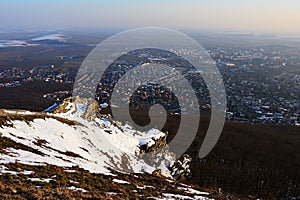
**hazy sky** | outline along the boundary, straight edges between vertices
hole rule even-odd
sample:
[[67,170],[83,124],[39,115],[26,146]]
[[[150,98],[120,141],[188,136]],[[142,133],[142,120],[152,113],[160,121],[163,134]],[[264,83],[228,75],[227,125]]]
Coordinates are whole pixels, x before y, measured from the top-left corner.
[[287,33],[300,34],[300,0],[180,0],[105,0],[4,0],[0,0],[0,25],[1,29],[10,28],[47,28],[62,27],[85,28],[126,28],[150,26],[155,26],[179,29],[190,29],[214,31],[230,31],[253,32],[276,33]]

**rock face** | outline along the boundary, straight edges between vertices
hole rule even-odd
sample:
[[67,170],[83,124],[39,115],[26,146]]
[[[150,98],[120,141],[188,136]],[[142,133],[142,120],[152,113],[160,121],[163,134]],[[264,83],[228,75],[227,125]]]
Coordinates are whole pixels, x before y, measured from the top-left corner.
[[146,141],[142,144],[140,146],[140,151],[142,154],[145,153],[153,152],[157,151],[162,148],[166,146],[167,144],[167,135],[169,134],[165,133],[166,134],[158,138],[151,138],[151,140],[147,141]]
[[88,104],[86,105],[88,105],[86,111],[83,116],[84,119],[90,120],[94,120],[97,116],[97,115],[100,111],[99,106],[98,108],[98,104],[97,102],[93,100],[89,100]]
[[66,112],[70,111],[70,107],[68,107],[69,103],[71,103],[72,99],[70,96],[69,98],[65,98],[63,102],[56,108],[54,109],[53,114],[64,113],[68,113]]
[[188,178],[191,174],[190,165],[188,165],[192,162],[192,158],[188,155],[186,154],[180,159],[176,160],[172,166],[170,168],[171,173],[172,177],[176,180],[184,180]]
[[[78,97],[72,99],[72,97],[71,97],[64,99],[64,101],[52,112],[55,114],[63,113],[67,113],[71,109],[70,104],[72,102],[76,105],[82,105],[81,108],[85,107],[84,108],[83,112],[82,110],[82,115],[81,117],[90,121],[95,119],[100,112],[100,109],[98,105],[97,101],[96,101],[92,99],[86,99]],[[78,111],[78,106],[74,111],[74,113]]]

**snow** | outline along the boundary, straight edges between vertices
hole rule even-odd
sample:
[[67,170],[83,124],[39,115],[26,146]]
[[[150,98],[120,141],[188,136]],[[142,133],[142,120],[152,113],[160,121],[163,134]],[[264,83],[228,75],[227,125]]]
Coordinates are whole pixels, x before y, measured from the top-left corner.
[[117,195],[119,193],[113,192],[106,192],[106,194],[111,195]]
[[69,182],[75,184],[79,184],[79,182],[71,180],[69,180]]
[[32,38],[31,41],[37,41],[50,40],[54,40],[62,42],[64,42],[67,40],[65,39],[71,38],[69,36],[61,34],[48,34],[50,35],[39,36],[41,37]]
[[[0,48],[13,47],[25,47],[32,46],[36,46],[39,44],[32,44],[26,41],[20,40],[0,40]],[[71,37],[61,34],[49,34],[51,35],[46,35],[34,38],[33,38],[29,41],[36,42],[44,40],[53,40],[62,42],[66,42],[66,39],[68,39]]]
[[147,132],[147,136],[155,139],[159,139],[161,137],[165,136],[165,134],[156,129],[153,128],[151,129]]
[[[168,166],[175,161],[173,155],[163,155],[163,161],[155,167],[148,165],[145,161],[140,159],[140,145],[146,145],[151,146],[155,144],[155,141],[165,136],[165,134],[156,129],[151,129],[146,132],[140,132],[133,129],[130,125],[126,124],[120,127],[115,125],[106,117],[87,120],[80,117],[87,111],[87,106],[82,104],[67,103],[68,112],[64,113],[53,114],[47,113],[48,117],[35,119],[31,122],[27,122],[16,120],[10,122],[15,126],[9,127],[0,127],[1,136],[9,138],[16,142],[32,148],[45,155],[40,155],[35,152],[26,151],[21,149],[6,148],[4,153],[0,153],[0,167],[1,173],[22,174],[29,175],[35,173],[31,171],[17,172],[10,171],[2,164],[17,162],[30,165],[36,165],[40,166],[48,164],[65,167],[79,166],[93,173],[99,173],[117,177],[108,168],[126,173],[128,168],[133,170],[128,172],[140,173],[146,172],[151,173],[156,169],[160,168],[164,174],[170,177]],[[207,193],[198,191],[186,185],[177,188],[188,195],[194,195],[193,198],[188,196],[182,195],[166,193],[156,199],[197,199],[205,200],[209,199],[198,195],[207,195]],[[26,111],[4,111],[9,114],[28,115],[34,115],[37,113]],[[28,180],[42,182],[49,182],[55,178],[55,176],[48,178],[28,178]],[[130,184],[130,182],[115,178],[111,181],[121,184]],[[75,122],[75,125],[68,125],[57,118],[67,119]],[[150,185],[136,186],[137,189],[144,189],[154,187]],[[71,186],[70,190],[86,192],[84,189]],[[188,168],[188,158],[183,161],[184,166]],[[36,141],[43,141],[43,145],[36,145]],[[76,171],[66,169],[65,172],[72,173]],[[77,182],[70,180],[70,184],[77,184]],[[165,179],[169,182],[173,182],[173,180]],[[66,154],[71,151],[74,154]]]
[[101,108],[107,108],[108,106],[108,104],[107,103],[104,103],[99,105]]
[[82,188],[78,188],[74,186],[69,186],[71,187],[67,187],[67,189],[75,191],[77,191],[86,192],[84,193],[88,192],[88,191]]
[[150,185],[138,186],[137,184],[136,187],[138,189],[142,189],[151,188],[155,189],[155,187]]
[[174,199],[187,200],[209,200],[209,198],[200,196],[195,196],[191,197],[183,195],[175,194],[165,193],[161,194],[165,197],[159,198],[155,198],[158,200],[172,200],[170,199],[174,200],[172,199],[176,200]]
[[168,200],[175,199],[173,200],[178,199],[182,200],[185,199],[183,200],[189,199],[194,200],[194,198],[188,196],[176,194],[164,193],[162,195],[167,198],[163,198],[161,199],[166,199]]
[[44,182],[48,183],[52,180],[54,179],[51,178],[28,178],[26,179],[31,181],[38,182]]
[[71,173],[75,173],[77,171],[75,170],[64,170],[64,172]]
[[36,172],[25,170],[24,171],[22,174],[26,175],[30,175]]
[[17,40],[0,40],[0,48],[11,47],[21,47],[32,46],[36,46],[36,44],[30,44],[25,41]]
[[87,106],[83,104],[79,104],[75,105],[77,106],[78,113],[80,114],[84,114],[86,112]]
[[144,186],[142,187],[137,185],[136,188],[139,189],[146,189],[146,187]]
[[146,133],[146,137],[148,138],[141,138],[139,142],[139,146],[147,145],[147,147],[151,147],[151,146],[155,145],[155,141],[165,136],[165,134],[161,132],[156,129],[151,129]]
[[22,174],[25,175],[30,175],[35,173],[36,172],[25,170],[22,172],[18,172],[7,170],[7,167],[3,165],[0,165],[0,174],[3,173],[8,173],[14,175]]
[[141,139],[139,143],[139,146],[147,145],[147,147],[150,147],[154,145],[155,143],[156,142],[152,139],[148,138],[146,139]]
[[34,115],[37,113],[35,112],[25,111],[11,110],[3,110],[5,113],[10,114],[26,115]]
[[186,187],[177,187],[177,189],[185,191],[185,193],[192,194],[203,195],[207,195],[210,193],[204,192],[203,192],[196,190],[192,188]]
[[124,184],[131,184],[128,182],[123,180],[117,179],[113,179],[112,181],[117,183]]
[[[144,171],[150,173],[156,169],[156,168],[147,164],[139,158],[139,144],[143,141],[152,141],[151,144],[153,144],[153,139],[162,137],[165,134],[155,129],[152,129],[146,133],[138,132],[132,129],[130,126],[126,125],[121,128],[115,126],[107,119],[103,118],[101,119],[97,118],[91,121],[86,120],[81,117],[87,108],[86,105],[69,103],[67,106],[70,110],[66,113],[52,114],[46,114],[50,116],[44,119],[40,118],[36,118],[32,122],[16,121],[12,121],[14,127],[1,127],[0,131],[3,137],[7,137],[18,143],[31,147],[47,156],[44,156],[31,152],[19,149],[7,148],[8,154],[0,154],[2,159],[0,163],[9,163],[17,161],[24,164],[37,165],[45,165],[45,163],[51,164],[59,166],[69,167],[77,165],[91,172],[102,173],[111,175],[109,168],[124,172],[128,169],[132,169],[134,172],[139,173]],[[34,112],[22,111],[4,111],[10,114],[27,115],[34,115]],[[57,117],[75,121],[77,125],[69,125],[51,117]],[[39,146],[35,144],[38,140],[46,141],[43,145]],[[167,174],[168,170],[166,166],[161,165],[162,170]],[[122,164],[124,156],[126,157],[126,169],[123,169],[124,164]],[[71,156],[66,154],[66,152],[71,152],[79,156]],[[133,133],[137,133],[135,136]]]

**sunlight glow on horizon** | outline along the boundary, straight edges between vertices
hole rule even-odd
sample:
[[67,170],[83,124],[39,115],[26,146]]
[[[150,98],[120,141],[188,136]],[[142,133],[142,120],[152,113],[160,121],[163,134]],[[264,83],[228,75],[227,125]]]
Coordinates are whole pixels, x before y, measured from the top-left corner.
[[109,1],[99,0],[91,0],[87,1],[79,0],[60,0],[45,1],[31,0],[24,1],[18,0],[2,0],[0,3],[1,10],[0,15],[0,20],[1,28],[34,28],[67,27],[81,28],[85,27],[96,28],[106,27],[117,28],[156,26],[169,28],[202,30],[223,31],[257,32],[268,33],[283,33],[300,34],[300,1],[296,0],[242,0],[229,0],[225,1],[211,0],[187,0],[183,1],[175,0],[166,0],[162,1],[156,0],[149,1],[127,0],[113,0]]

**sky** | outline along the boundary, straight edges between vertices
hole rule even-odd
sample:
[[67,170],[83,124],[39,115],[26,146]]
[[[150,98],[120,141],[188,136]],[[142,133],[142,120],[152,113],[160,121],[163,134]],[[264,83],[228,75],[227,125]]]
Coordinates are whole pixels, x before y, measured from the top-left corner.
[[146,0],[40,0],[0,0],[0,25],[1,29],[44,28],[76,28],[80,29],[89,28],[99,29],[104,28],[126,28],[147,27],[151,26],[178,29],[182,29],[212,31],[271,33],[300,34],[300,0]]

